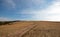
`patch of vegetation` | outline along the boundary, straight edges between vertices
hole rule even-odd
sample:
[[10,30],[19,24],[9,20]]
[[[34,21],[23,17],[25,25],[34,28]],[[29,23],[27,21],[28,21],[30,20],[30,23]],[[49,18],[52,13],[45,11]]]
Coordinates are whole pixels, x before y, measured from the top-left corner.
[[0,25],[5,25],[10,23],[12,22],[0,22]]
[[4,25],[9,24],[9,25],[14,22],[19,22],[17,21],[3,21],[5,22],[0,21],[0,25]]

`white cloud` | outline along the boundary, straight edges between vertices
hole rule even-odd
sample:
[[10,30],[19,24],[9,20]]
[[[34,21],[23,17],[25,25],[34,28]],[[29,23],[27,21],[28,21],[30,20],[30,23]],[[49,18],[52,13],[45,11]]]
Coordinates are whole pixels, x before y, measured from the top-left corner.
[[20,11],[22,12],[18,12],[18,14],[33,14],[33,10],[29,9],[25,9],[25,10]]
[[33,4],[38,5],[45,3],[45,1],[43,0],[32,0]]
[[51,4],[53,5],[51,5],[45,9],[40,11],[41,10],[35,11],[35,15],[32,17],[35,18],[38,20],[43,20],[56,21],[60,21],[60,2],[58,0],[57,2],[55,1]]
[[60,2],[60,0],[55,0],[53,1]]
[[6,17],[0,17],[0,21],[10,21],[12,20]]
[[4,2],[6,5],[10,7],[15,8],[16,5],[13,0],[5,0]]
[[60,2],[56,2],[49,7],[51,8],[48,8],[48,13],[60,13]]
[[46,17],[47,19],[45,20],[52,21],[60,21],[60,16],[56,15],[58,16],[52,15],[54,16],[50,16]]
[[[58,0],[54,0],[54,1],[50,6],[45,9],[39,10],[27,10],[29,9],[22,11],[22,14],[34,14],[31,16],[33,19],[34,20],[43,20],[56,21],[60,21],[60,1]],[[41,0],[34,0],[38,2],[35,3],[37,3]]]
[[45,18],[47,19],[45,20],[54,21],[60,21],[60,2],[58,0],[56,3],[56,1],[46,10],[45,11],[47,15]]

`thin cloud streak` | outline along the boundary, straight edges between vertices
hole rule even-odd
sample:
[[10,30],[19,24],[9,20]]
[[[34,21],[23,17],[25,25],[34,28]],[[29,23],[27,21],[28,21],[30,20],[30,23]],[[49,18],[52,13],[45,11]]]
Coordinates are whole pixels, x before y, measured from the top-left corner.
[[16,5],[14,1],[12,0],[5,0],[4,2],[6,5],[7,6],[11,8],[11,7],[14,8],[15,8]]
[[45,3],[45,1],[43,0],[32,0],[33,4],[38,5]]
[[12,20],[6,17],[0,17],[0,21],[12,21]]

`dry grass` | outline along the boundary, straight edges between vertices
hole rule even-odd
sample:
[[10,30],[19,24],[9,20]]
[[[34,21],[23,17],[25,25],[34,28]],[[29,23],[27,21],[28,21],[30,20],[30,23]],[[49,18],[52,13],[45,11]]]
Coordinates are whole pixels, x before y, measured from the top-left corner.
[[21,37],[60,37],[60,23],[52,22],[36,22],[37,26],[28,32],[24,35]]
[[12,23],[12,25],[4,25],[0,26],[0,37],[5,36],[3,37],[8,36],[10,36],[8,35],[13,34],[18,31],[18,32],[22,29],[34,23],[32,22],[14,22],[16,23]]
[[[29,31],[25,33],[22,37],[60,37],[60,22],[53,22],[43,21],[39,22],[41,21],[34,21],[36,22],[30,21],[31,22],[27,21],[25,22],[16,22],[11,24],[13,25],[4,25],[0,26],[0,37],[7,37],[11,34],[15,34],[13,33],[18,32],[18,33],[22,30],[20,29],[23,29],[31,25],[35,25],[36,23],[37,26],[33,28]],[[17,36],[13,35],[13,37],[18,37],[18,35]],[[10,37],[11,37],[11,36],[10,35]]]

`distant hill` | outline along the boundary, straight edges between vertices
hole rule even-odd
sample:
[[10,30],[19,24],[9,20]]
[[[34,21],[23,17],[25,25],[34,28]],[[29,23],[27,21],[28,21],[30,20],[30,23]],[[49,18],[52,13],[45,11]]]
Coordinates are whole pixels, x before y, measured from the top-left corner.
[[[16,21],[0,21],[0,25],[4,25],[8,24],[9,25],[15,22],[22,22],[24,22],[23,21],[18,20],[14,20]],[[54,21],[32,21],[33,22],[44,22],[55,23],[60,23],[60,22]],[[32,22],[31,21],[27,21],[28,22]],[[25,23],[26,21],[24,21]]]
[[21,22],[17,20],[15,21],[0,21],[0,25],[4,25],[15,22]]

